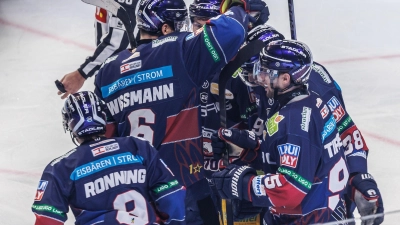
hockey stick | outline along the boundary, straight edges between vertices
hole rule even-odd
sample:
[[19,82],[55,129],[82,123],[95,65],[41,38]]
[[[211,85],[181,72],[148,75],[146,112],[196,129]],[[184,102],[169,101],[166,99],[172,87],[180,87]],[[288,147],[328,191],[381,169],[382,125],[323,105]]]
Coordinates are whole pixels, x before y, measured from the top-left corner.
[[[227,82],[232,75],[236,72],[239,67],[247,61],[253,56],[258,54],[265,45],[261,40],[256,40],[251,42],[245,46],[239,51],[234,60],[228,63],[223,69],[220,74],[218,83],[219,95],[220,121],[220,126],[227,129],[226,116],[226,101],[225,90]],[[230,199],[223,199],[221,204],[222,208],[222,221],[223,225],[233,225],[234,223],[232,207],[232,203]],[[223,156],[223,163],[225,167],[229,165],[229,151]]]
[[293,0],[288,0],[288,4],[289,16],[290,26],[291,38],[292,40],[296,40],[297,39],[296,30],[295,18],[294,11],[294,7]]

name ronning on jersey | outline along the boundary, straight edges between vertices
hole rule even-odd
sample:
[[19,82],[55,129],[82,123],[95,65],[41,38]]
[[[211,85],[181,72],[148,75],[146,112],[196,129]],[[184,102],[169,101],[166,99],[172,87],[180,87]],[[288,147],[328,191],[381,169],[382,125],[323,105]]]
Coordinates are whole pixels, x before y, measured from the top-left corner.
[[150,88],[141,89],[125,93],[121,95],[115,99],[107,103],[107,105],[112,115],[118,114],[120,112],[125,108],[137,104],[144,104],[144,103],[156,101],[174,97],[173,83],[166,84],[157,86]]
[[93,182],[89,182],[84,184],[86,198],[88,198],[94,196],[103,192],[111,188],[113,188],[122,184],[143,183],[145,182],[146,178],[146,170],[144,169],[134,169],[136,170],[131,170],[115,172],[108,175],[106,175],[97,179]]

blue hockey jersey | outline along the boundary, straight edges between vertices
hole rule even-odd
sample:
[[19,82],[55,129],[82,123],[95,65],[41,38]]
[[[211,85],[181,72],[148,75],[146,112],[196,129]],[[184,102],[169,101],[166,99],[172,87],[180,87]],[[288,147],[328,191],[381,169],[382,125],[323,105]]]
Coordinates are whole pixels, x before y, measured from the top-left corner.
[[[327,103],[321,111],[326,114],[329,111],[333,113],[342,142],[345,149],[346,158],[348,162],[350,173],[367,173],[367,157],[369,149],[360,131],[346,110],[340,87],[325,68],[320,64],[314,62],[313,68],[310,75],[308,83],[308,90],[318,93],[323,101]],[[271,99],[259,96],[265,96],[265,92],[263,88],[256,86],[255,91],[257,100],[258,112],[258,118],[253,119],[253,131],[260,136],[264,127],[259,126],[266,120],[269,110],[279,103]],[[263,156],[263,161],[269,160]]]
[[241,7],[232,7],[228,12],[216,18],[209,20],[205,26],[194,33],[176,32],[161,37],[146,44],[139,45],[134,51],[126,50],[114,57],[109,58],[100,69],[95,81],[96,93],[105,101],[116,124],[119,136],[140,136],[150,141],[159,152],[161,157],[167,164],[178,178],[179,182],[187,187],[204,178],[203,171],[203,160],[201,140],[201,127],[199,111],[199,90],[205,80],[209,75],[217,72],[232,59],[245,39],[248,20],[247,15]]
[[67,219],[67,213],[70,207],[76,219],[76,225],[103,224],[109,225],[118,224],[157,224],[154,206],[160,211],[169,215],[167,222],[171,224],[185,224],[185,206],[184,202],[185,190],[179,183],[165,163],[159,158],[158,153],[147,141],[132,137],[124,137],[112,139],[98,138],[98,140],[85,143],[78,147],[55,159],[47,165],[40,180],[32,209],[36,216],[36,225],[56,225],[63,224]]
[[275,219],[281,224],[309,224],[341,220],[345,218],[346,210],[343,201],[343,197],[349,176],[348,167],[333,113],[329,111],[325,114],[320,111],[330,103],[322,101],[320,96],[311,92],[309,95],[300,95],[294,98],[284,106],[271,111],[265,124],[266,129],[263,133],[263,141],[260,148],[264,157],[268,159],[268,163],[263,164],[266,175],[255,176],[252,181],[251,198],[254,206],[267,206],[272,204],[272,214],[280,214]]

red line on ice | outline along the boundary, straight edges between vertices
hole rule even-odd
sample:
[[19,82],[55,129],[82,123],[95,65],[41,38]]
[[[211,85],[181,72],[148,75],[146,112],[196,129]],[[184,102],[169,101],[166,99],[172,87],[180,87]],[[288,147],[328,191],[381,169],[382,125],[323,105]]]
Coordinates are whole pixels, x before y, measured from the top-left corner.
[[350,62],[363,61],[373,60],[380,59],[381,59],[399,58],[400,54],[396,54],[394,55],[384,55],[380,56],[362,57],[356,58],[340,59],[332,60],[322,61],[321,64],[337,64]]
[[64,38],[54,35],[38,30],[19,24],[8,21],[1,18],[0,19],[0,24],[2,24],[8,26],[9,26],[20,29],[27,32],[35,34],[40,36],[45,37],[58,41],[65,42],[63,43],[74,45],[80,48],[91,51],[93,51],[96,49],[92,46],[86,45],[75,41],[73,40]]
[[[396,146],[400,147],[400,141],[399,141],[385,137],[379,135],[375,133],[373,133],[366,131],[362,130],[364,131],[360,131],[364,134],[382,142],[383,142]],[[368,145],[368,140],[367,143]]]
[[40,177],[41,175],[41,173],[32,172],[20,171],[16,170],[0,169],[0,173],[4,174],[17,175],[31,176]]

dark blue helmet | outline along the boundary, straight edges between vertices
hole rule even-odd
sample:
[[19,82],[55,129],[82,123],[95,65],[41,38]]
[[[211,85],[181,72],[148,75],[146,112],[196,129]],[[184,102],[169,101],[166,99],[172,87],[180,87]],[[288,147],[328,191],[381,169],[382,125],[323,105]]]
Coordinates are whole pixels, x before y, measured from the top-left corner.
[[274,41],[268,44],[268,46],[264,47],[260,53],[259,59],[260,65],[258,69],[265,70],[269,70],[268,73],[275,76],[279,75],[281,73],[288,73],[291,77],[292,81],[294,85],[299,85],[306,84],[308,81],[310,73],[312,69],[313,59],[311,52],[308,46],[301,42],[294,40],[277,40],[279,41]]
[[98,98],[93,92],[88,91],[84,91],[69,95],[64,104],[64,106],[62,109],[63,125],[65,131],[70,131],[74,137],[82,137],[91,135],[96,134],[101,134],[105,133],[106,120],[106,116],[104,110],[106,106],[103,101]]
[[[246,41],[247,43],[252,41],[255,40],[262,40],[266,46],[267,45],[271,42],[278,40],[283,40],[285,37],[275,29],[272,27],[265,24],[263,25],[259,25],[253,28],[248,34]],[[239,76],[244,83],[248,86],[255,87],[253,86],[258,86],[254,77],[250,77],[254,75],[253,74],[254,63],[258,61],[259,59],[259,55],[255,55],[249,60],[241,66],[241,70],[239,74]]]
[[182,0],[143,0],[138,3],[139,6],[136,18],[138,28],[150,32],[155,33],[159,33],[163,24],[168,23],[174,26],[175,31],[179,31],[181,28],[180,22],[186,22],[187,18],[187,10],[185,2]]
[[202,17],[209,18],[217,16],[221,14],[220,11],[220,6],[222,2],[222,0],[194,0],[194,1],[189,7],[189,16],[192,17]]

